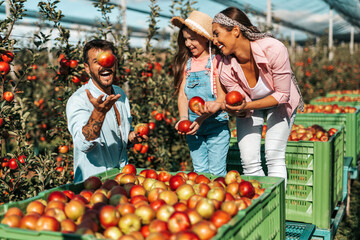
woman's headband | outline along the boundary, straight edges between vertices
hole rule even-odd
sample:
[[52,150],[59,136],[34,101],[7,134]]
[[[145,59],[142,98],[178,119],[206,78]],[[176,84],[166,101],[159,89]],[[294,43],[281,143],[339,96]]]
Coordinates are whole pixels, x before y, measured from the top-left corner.
[[255,26],[253,26],[250,28],[247,27],[237,21],[230,18],[229,17],[222,13],[217,13],[213,19],[213,23],[217,23],[222,25],[231,27],[236,26],[238,26],[245,37],[249,39],[250,40],[254,40],[261,39],[267,37],[273,37],[272,34],[268,33],[263,33],[258,30]]

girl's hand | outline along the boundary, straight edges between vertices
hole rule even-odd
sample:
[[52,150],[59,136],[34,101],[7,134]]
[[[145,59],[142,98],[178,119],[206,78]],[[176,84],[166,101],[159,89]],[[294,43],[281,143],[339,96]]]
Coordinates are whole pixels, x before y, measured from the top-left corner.
[[179,123],[183,120],[185,119],[180,119],[175,125],[175,129],[177,130],[178,134],[182,135],[186,135],[186,133],[182,132],[179,131],[178,128]]
[[198,121],[199,118],[197,118],[192,124],[190,127],[191,130],[185,134],[190,135],[195,135],[198,130],[199,129],[201,124],[204,121]]

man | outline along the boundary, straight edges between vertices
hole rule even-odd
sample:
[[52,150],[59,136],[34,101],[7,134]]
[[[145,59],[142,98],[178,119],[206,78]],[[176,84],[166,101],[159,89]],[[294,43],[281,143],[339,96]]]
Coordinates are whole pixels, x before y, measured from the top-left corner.
[[66,112],[68,124],[68,128],[73,138],[74,152],[74,183],[82,181],[91,176],[112,168],[124,166],[127,162],[127,153],[126,149],[128,141],[135,143],[147,139],[146,135],[142,138],[137,136],[132,130],[130,133],[132,118],[130,112],[129,101],[125,93],[120,87],[113,85],[116,75],[117,62],[112,66],[108,68],[102,67],[97,61],[98,54],[102,52],[107,52],[115,55],[115,50],[112,43],[104,40],[92,40],[85,45],[83,51],[85,71],[91,76],[90,81],[77,90],[68,100],[66,108]]

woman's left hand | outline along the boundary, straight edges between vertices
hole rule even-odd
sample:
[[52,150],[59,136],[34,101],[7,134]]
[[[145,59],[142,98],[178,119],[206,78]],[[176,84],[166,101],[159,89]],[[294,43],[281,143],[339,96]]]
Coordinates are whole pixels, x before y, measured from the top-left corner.
[[222,103],[214,101],[208,101],[210,102],[205,102],[205,105],[204,106],[200,111],[201,114],[210,114],[210,115],[215,113],[220,110],[221,110],[222,104]]
[[246,111],[248,111],[244,108],[246,108],[247,103],[245,99],[243,99],[242,103],[239,105],[234,106],[226,104],[226,108],[225,110],[232,115],[239,117],[244,117],[246,115]]

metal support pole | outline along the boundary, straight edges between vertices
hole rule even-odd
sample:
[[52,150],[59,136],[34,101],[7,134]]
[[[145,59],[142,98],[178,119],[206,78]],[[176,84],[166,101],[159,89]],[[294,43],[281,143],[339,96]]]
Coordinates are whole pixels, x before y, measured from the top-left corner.
[[294,48],[295,46],[295,33],[292,29],[291,34],[291,48]]
[[350,54],[353,55],[354,51],[354,27],[352,26],[350,30],[350,41],[349,46],[350,50]]
[[121,20],[123,20],[122,25],[123,23],[122,28],[122,32],[124,33],[122,33],[126,38],[128,35],[127,27],[126,16],[126,0],[121,0],[121,4],[122,14],[123,19]]
[[10,0],[6,0],[5,4],[6,18],[9,18],[10,16]]
[[272,15],[271,11],[272,13],[271,4],[271,0],[267,0],[267,11],[266,20],[267,26],[267,30],[268,32],[271,27],[272,21],[272,17],[271,13]]
[[[122,34],[127,38],[128,38],[128,34],[126,14],[127,5],[126,4],[126,0],[121,0],[121,7],[122,13],[121,11],[122,17]],[[124,83],[124,88],[125,94],[129,97],[130,90],[128,81]]]
[[329,38],[328,42],[329,54],[329,60],[331,61],[333,58],[333,53],[334,55],[333,50],[333,11],[332,7],[330,7],[329,16]]
[[[53,56],[51,51],[52,47],[53,40],[50,36],[50,39],[47,43],[47,45],[48,59],[50,63],[53,63],[53,59],[54,61]],[[49,35],[51,34],[50,29],[48,29],[48,33]]]
[[[10,14],[11,16],[10,7],[10,0],[6,0],[5,5],[6,18],[10,18],[11,17]],[[15,62],[15,58],[12,62],[12,65],[10,65],[11,70],[10,75],[13,80],[14,82],[16,78],[16,76],[14,72],[14,67],[16,63]],[[8,31],[7,35],[11,29],[11,27],[10,24],[8,28]],[[14,46],[10,46],[11,48]],[[11,50],[10,48],[9,50]]]

